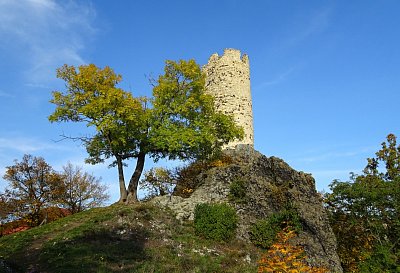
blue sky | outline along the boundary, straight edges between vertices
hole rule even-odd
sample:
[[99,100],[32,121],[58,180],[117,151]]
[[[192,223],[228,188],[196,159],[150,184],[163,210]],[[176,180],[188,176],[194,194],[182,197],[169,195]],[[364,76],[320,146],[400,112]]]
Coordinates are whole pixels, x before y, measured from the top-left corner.
[[[296,169],[313,174],[318,190],[324,190],[333,179],[347,179],[350,172],[360,173],[365,165],[367,157],[371,157],[389,132],[400,136],[399,116],[400,86],[400,2],[395,0],[373,1],[241,1],[237,0],[169,1],[106,1],[4,0],[0,0],[0,177],[7,167],[26,153],[42,157],[57,170],[68,162],[83,166],[86,171],[102,178],[103,182],[109,185],[113,202],[118,198],[117,171],[104,165],[84,165],[85,151],[78,143],[70,141],[56,142],[62,133],[73,135],[85,134],[87,127],[74,124],[50,124],[46,118],[55,108],[49,102],[52,90],[63,90],[64,84],[55,77],[55,69],[64,64],[76,65],[92,63],[102,67],[108,65],[124,77],[120,86],[138,96],[152,94],[147,78],[161,74],[165,60],[194,59],[203,65],[213,53],[223,54],[224,48],[237,48],[250,56],[255,135],[255,148],[266,155],[280,157]],[[0,178],[0,191],[8,183]],[[146,169],[154,165],[148,160]]]

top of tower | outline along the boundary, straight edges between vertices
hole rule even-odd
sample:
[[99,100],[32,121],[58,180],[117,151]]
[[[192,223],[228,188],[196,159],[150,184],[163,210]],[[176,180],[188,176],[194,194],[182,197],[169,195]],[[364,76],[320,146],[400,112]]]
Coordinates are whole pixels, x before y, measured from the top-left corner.
[[230,59],[233,61],[239,61],[244,63],[247,64],[249,63],[249,59],[247,54],[241,54],[240,50],[235,49],[231,48],[226,48],[222,56],[219,56],[218,53],[216,53],[212,54],[208,61],[208,64],[214,63],[221,59]]

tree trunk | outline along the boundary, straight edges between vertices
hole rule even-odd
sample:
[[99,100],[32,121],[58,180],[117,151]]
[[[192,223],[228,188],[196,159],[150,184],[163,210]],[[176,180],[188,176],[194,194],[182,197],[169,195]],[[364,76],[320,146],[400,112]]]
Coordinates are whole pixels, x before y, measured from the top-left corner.
[[127,192],[125,184],[123,169],[123,165],[122,160],[120,157],[117,157],[117,162],[118,170],[119,180],[120,196],[119,203],[123,203],[126,202],[127,198]]
[[137,158],[137,161],[135,170],[130,180],[128,188],[128,195],[127,202],[129,203],[133,203],[138,201],[137,195],[137,191],[139,180],[141,176],[144,167],[145,159],[145,153],[140,152]]

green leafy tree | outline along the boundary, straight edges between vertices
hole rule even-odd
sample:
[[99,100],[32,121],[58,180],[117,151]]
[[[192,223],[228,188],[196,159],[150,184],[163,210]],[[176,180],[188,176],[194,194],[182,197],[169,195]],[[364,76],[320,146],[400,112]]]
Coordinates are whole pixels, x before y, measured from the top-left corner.
[[376,153],[374,158],[369,158],[362,175],[352,175],[350,181],[342,182],[336,180],[330,185],[332,192],[325,195],[325,202],[331,218],[331,223],[338,240],[339,254],[346,272],[369,272],[398,272],[400,244],[400,217],[399,213],[400,199],[400,145],[397,146],[395,134],[388,134],[386,142],[382,142],[382,148]]
[[120,75],[115,74],[111,68],[107,67],[101,69],[92,64],[78,67],[78,71],[75,67],[65,65],[57,70],[57,77],[65,81],[67,89],[64,93],[57,91],[53,92],[53,98],[51,102],[57,106],[53,114],[48,117],[51,122],[83,122],[89,127],[94,128],[94,136],[75,137],[82,141],[89,155],[87,162],[94,164],[103,162],[109,158],[114,158],[114,163],[118,168],[120,192],[120,201],[125,201],[127,197],[124,175],[123,161],[130,158],[138,158],[138,162],[145,159],[139,145],[147,138],[147,110],[145,106],[145,101],[140,98],[134,98],[131,93],[126,92],[116,86],[122,79]]
[[14,165],[6,167],[6,171],[3,178],[9,182],[9,189],[6,189],[5,195],[8,196],[8,204],[11,204],[14,216],[26,218],[27,222],[32,226],[35,226],[39,224],[41,215],[40,213],[42,209],[49,205],[53,200],[54,193],[58,191],[61,185],[60,180],[61,178],[43,158],[39,157],[34,157],[30,155],[24,155],[21,162],[15,161]]
[[[166,62],[165,73],[158,78],[153,90],[153,98],[136,98],[130,93],[115,86],[123,79],[108,67],[101,69],[92,64],[81,66],[77,69],[72,66],[65,65],[57,70],[57,76],[65,81],[67,87],[65,92],[54,91],[52,102],[57,106],[54,113],[48,117],[51,122],[84,122],[89,127],[94,127],[94,135],[87,137],[76,137],[84,143],[89,156],[86,161],[94,164],[102,162],[111,157],[118,168],[120,191],[120,202],[137,202],[137,188],[144,166],[146,155],[156,161],[161,158],[178,159],[184,160],[204,158],[212,154],[217,154],[223,145],[236,138],[242,138],[243,130],[235,125],[233,118],[215,111],[213,97],[204,93],[205,77],[200,68],[193,60],[175,62],[171,61]],[[124,177],[124,160],[136,158],[136,166],[126,189]]]
[[69,163],[63,167],[63,171],[61,173],[61,186],[56,198],[56,202],[63,207],[67,209],[72,213],[76,213],[87,209],[100,206],[109,199],[109,195],[106,193],[107,187],[101,184],[101,179],[93,176],[88,173],[83,171],[81,167],[72,165],[73,164]]

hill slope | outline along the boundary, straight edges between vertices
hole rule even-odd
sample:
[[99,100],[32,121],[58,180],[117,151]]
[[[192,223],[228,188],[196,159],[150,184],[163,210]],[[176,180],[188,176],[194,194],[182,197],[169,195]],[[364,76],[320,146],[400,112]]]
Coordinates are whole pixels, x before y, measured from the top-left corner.
[[[265,242],[274,227],[267,223],[276,217],[293,217],[280,219],[276,224],[296,222],[298,235],[289,242],[293,245],[300,246],[305,249],[308,265],[327,268],[332,272],[342,272],[339,258],[336,252],[336,240],[331,228],[320,197],[315,188],[315,182],[311,175],[296,171],[279,158],[264,156],[250,147],[244,146],[235,150],[227,151],[228,163],[206,168],[190,178],[187,185],[178,184],[176,194],[179,195],[179,187],[189,187],[191,194],[185,196],[165,196],[157,197],[150,201],[132,205],[115,205],[108,207],[89,210],[31,230],[0,238],[0,255],[21,272],[190,272],[257,272],[257,263],[262,251],[254,246],[252,242],[268,248]],[[239,219],[235,239],[227,243],[218,243],[203,239],[195,235],[193,224],[193,212],[197,203],[228,203],[234,208]]]
[[[113,205],[109,207],[94,209],[61,219],[52,223],[13,235],[0,238],[0,256],[7,264],[0,267],[0,272],[138,272],[255,272],[259,251],[251,245],[235,240],[229,243],[218,243],[202,239],[194,235],[192,224],[181,224],[169,210],[161,209],[147,203],[128,206],[124,205]],[[8,266],[13,271],[7,271]]]

